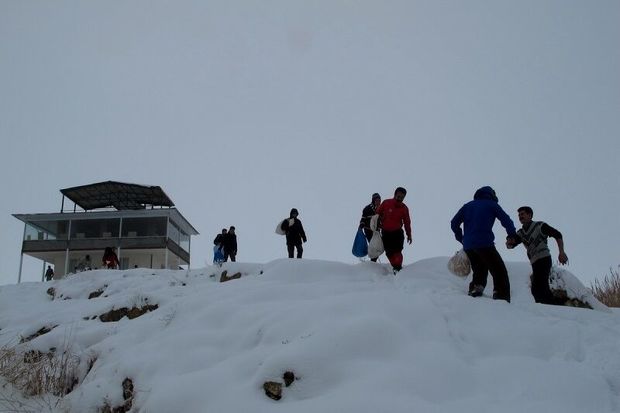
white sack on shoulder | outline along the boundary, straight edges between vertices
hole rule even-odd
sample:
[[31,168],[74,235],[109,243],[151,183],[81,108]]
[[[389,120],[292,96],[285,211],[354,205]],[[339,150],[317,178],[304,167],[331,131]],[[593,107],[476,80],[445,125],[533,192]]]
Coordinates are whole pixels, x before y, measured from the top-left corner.
[[282,230],[281,225],[287,220],[285,219],[281,221],[280,221],[277,226],[275,230],[275,233],[280,235],[284,235],[286,234],[284,230]]

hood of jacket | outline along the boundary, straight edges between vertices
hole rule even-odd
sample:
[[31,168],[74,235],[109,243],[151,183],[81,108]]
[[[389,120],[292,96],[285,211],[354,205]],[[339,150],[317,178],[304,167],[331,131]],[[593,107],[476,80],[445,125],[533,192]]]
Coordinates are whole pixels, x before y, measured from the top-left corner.
[[495,192],[492,187],[488,186],[485,186],[480,188],[475,192],[474,197],[475,200],[479,200],[483,199],[490,200],[497,202],[498,202],[498,199]]

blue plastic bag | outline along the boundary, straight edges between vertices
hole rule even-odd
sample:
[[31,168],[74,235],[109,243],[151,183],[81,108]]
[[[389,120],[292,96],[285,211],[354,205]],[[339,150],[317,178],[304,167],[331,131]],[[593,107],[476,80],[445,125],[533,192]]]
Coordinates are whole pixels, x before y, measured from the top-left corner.
[[220,246],[216,245],[213,250],[214,252],[213,264],[221,264],[224,260],[224,255],[222,250]]
[[362,258],[368,254],[368,245],[367,240],[364,233],[361,227],[357,232],[354,241],[352,249],[352,253],[355,257]]

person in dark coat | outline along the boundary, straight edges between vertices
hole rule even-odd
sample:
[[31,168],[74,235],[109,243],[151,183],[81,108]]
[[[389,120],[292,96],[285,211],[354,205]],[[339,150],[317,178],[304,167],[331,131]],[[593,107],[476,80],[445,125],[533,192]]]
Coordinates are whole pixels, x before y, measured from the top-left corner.
[[547,242],[547,237],[553,237],[556,241],[559,251],[558,259],[561,265],[568,264],[568,258],[564,250],[564,244],[562,234],[557,230],[546,223],[541,221],[533,221],[533,211],[531,207],[527,206],[523,206],[518,209],[518,218],[523,227],[517,231],[517,236],[506,241],[507,248],[511,249],[515,248],[518,244],[523,243],[526,248],[528,257],[532,266],[531,291],[536,303],[563,305],[565,303],[555,298],[550,290],[549,279],[552,263],[551,254]]
[[221,248],[223,246],[224,240],[228,230],[225,228],[223,229],[222,229],[221,233],[216,236],[213,242],[213,243]]
[[295,248],[297,250],[297,258],[302,258],[303,250],[302,243],[308,242],[306,236],[302,223],[298,218],[298,210],[294,207],[290,212],[290,218],[283,221],[280,228],[285,232],[288,255],[289,259],[294,257]]
[[216,236],[213,242],[215,246],[214,249],[214,263],[222,263],[224,259],[224,246],[225,238],[228,231],[225,227],[221,232],[221,233]]
[[[363,230],[366,238],[369,243],[372,238],[373,234],[374,233],[370,227],[370,223],[371,219],[376,213],[377,209],[381,203],[381,197],[378,193],[374,193],[371,198],[371,203],[364,207],[362,212],[362,216],[360,221],[359,228]],[[376,262],[378,258],[372,258],[371,261]]]
[[48,265],[45,275],[45,277],[46,281],[50,281],[53,279],[54,275],[54,270],[50,267],[52,266]]
[[[501,299],[510,302],[510,285],[506,267],[503,260],[495,247],[492,228],[497,218],[508,233],[507,239],[514,239],[516,235],[516,230],[513,222],[499,204],[495,191],[489,186],[479,188],[475,193],[473,200],[463,205],[451,220],[451,228],[454,233],[456,240],[460,242],[471,263],[473,274],[473,278],[469,286],[469,295],[473,297],[481,296],[486,286],[489,270],[493,278],[494,288],[493,299]],[[464,233],[461,227],[462,223],[464,228]]]
[[231,226],[228,231],[223,237],[223,244],[224,262],[228,261],[229,256],[232,263],[236,261],[237,247],[237,239],[234,226]]

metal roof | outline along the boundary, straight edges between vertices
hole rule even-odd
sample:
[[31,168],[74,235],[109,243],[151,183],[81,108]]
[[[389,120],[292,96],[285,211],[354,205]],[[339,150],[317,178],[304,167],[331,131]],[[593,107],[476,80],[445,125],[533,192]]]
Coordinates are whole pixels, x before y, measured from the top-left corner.
[[113,207],[118,210],[134,210],[145,209],[147,205],[173,207],[174,203],[172,201],[159,186],[149,186],[111,181],[102,182],[69,188],[61,189],[62,194],[84,210],[91,210],[99,208]]

